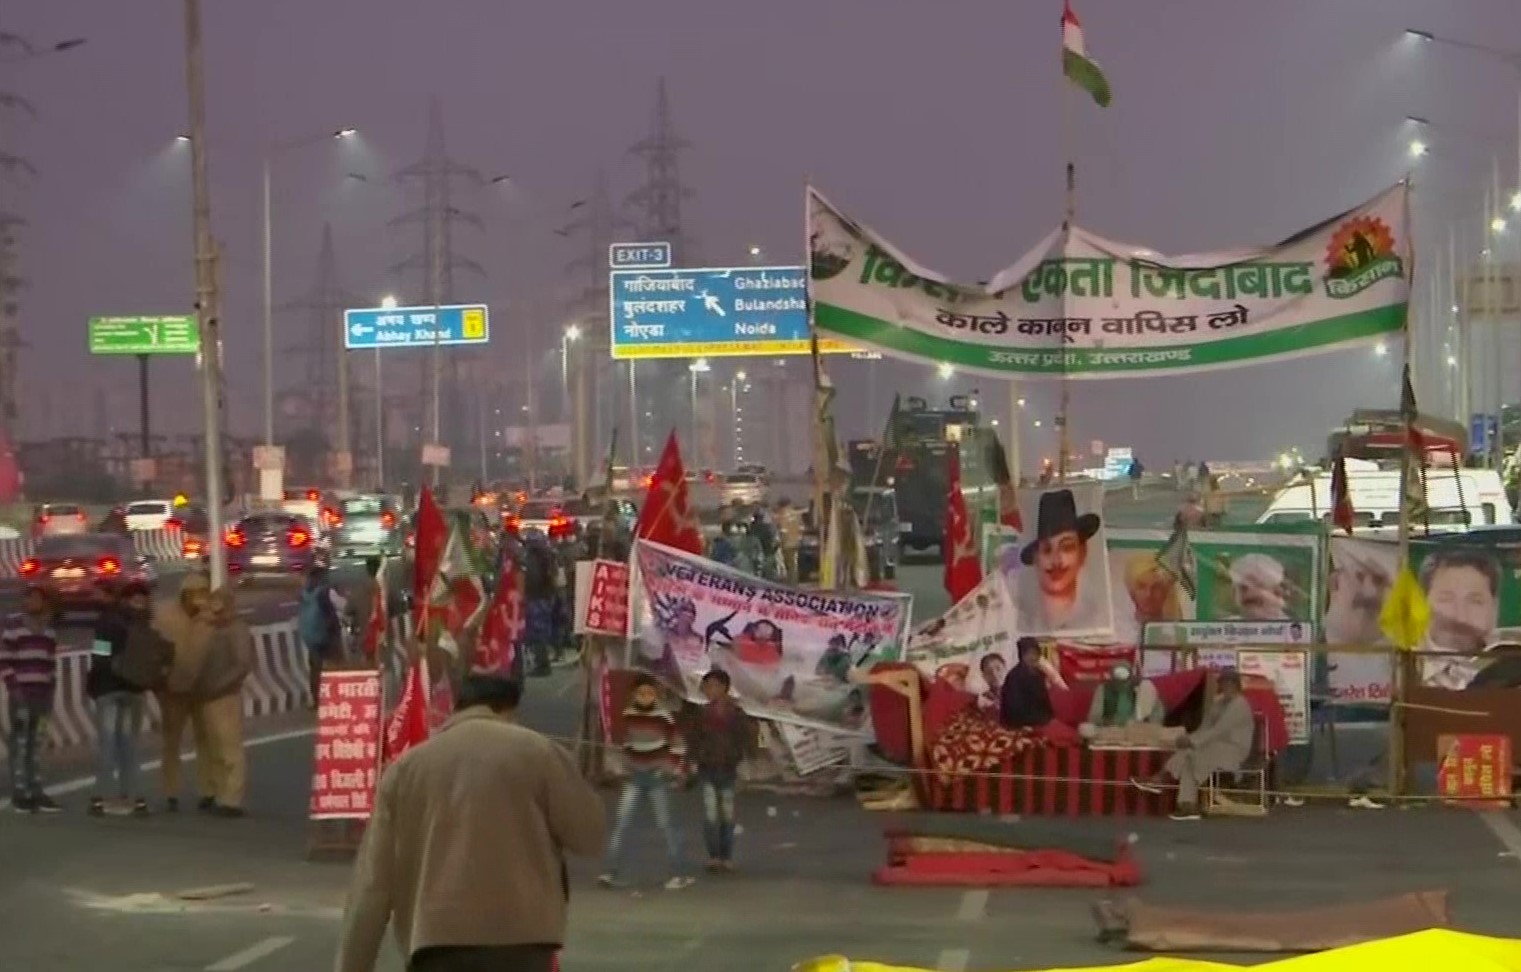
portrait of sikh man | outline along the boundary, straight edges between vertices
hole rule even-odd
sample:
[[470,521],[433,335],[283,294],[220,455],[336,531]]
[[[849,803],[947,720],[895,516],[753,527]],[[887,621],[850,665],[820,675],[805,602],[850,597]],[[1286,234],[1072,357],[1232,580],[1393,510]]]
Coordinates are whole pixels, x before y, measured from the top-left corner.
[[1034,568],[1033,591],[1028,580],[1021,585],[1020,628],[1027,633],[1055,633],[1110,627],[1111,621],[1106,585],[1083,578],[1084,570],[1088,562],[1090,541],[1099,530],[1101,517],[1092,513],[1078,513],[1074,493],[1067,488],[1043,492],[1039,498],[1034,539],[1021,550],[1020,559],[1023,564]]

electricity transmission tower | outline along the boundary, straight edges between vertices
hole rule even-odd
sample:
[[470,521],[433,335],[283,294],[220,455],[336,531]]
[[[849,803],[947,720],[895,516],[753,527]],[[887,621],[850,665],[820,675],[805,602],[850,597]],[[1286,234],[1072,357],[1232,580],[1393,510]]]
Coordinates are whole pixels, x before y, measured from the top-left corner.
[[303,385],[312,400],[311,427],[334,432],[323,444],[336,454],[327,471],[341,487],[347,487],[352,473],[352,420],[348,360],[343,341],[343,311],[359,305],[359,299],[340,284],[331,224],[324,224],[313,286],[305,295],[280,306],[281,312],[301,312],[309,317],[310,329],[306,341],[286,352],[303,355],[306,363]]
[[[440,106],[436,97],[430,101],[425,151],[422,160],[399,171],[393,176],[399,183],[421,187],[421,205],[390,221],[392,226],[422,225],[424,248],[391,268],[397,274],[421,273],[422,299],[409,302],[421,305],[445,305],[460,302],[455,287],[455,270],[466,270],[484,276],[482,265],[455,251],[454,234],[457,223],[481,228],[480,217],[455,205],[457,187],[477,188],[485,182],[479,171],[451,159],[447,152]],[[454,453],[462,453],[461,446],[470,440],[464,425],[468,422],[460,389],[459,365],[466,356],[462,349],[435,347],[421,359],[419,413],[422,441],[449,445]]]
[[[675,128],[664,77],[658,82],[651,134],[630,148],[627,153],[642,169],[642,182],[624,200],[625,212],[639,242],[667,242],[671,246],[674,266],[698,266],[690,237],[686,234],[682,220],[682,202],[695,195],[680,179],[680,155],[692,146]],[[639,432],[638,436],[641,462],[652,440],[657,446],[669,429],[686,428],[690,426],[687,361],[654,361],[635,367],[638,391],[633,410]]]
[[[17,430],[19,396],[17,387],[19,351],[22,345],[19,333],[19,292],[26,287],[26,279],[19,272],[17,254],[17,232],[27,221],[11,209],[7,200],[0,200],[0,431],[8,442],[14,444]],[[11,197],[20,180],[37,174],[35,168],[21,156],[0,149],[0,175],[4,180],[4,197]],[[14,120],[19,117],[36,118],[36,113],[30,102],[13,93],[0,91],[0,115],[7,129],[13,129]],[[13,34],[0,33],[0,55],[30,57],[37,53],[29,42]]]

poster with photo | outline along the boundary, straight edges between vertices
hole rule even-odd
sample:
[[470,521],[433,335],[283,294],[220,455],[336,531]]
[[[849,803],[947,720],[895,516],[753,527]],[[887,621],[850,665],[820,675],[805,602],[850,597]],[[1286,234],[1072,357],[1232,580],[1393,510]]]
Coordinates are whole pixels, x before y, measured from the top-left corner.
[[1113,636],[1114,624],[1106,534],[1102,518],[1103,484],[1087,483],[1020,492],[1020,511],[1026,534],[999,549],[997,563],[1014,593],[1016,619],[1020,633],[1041,637],[1101,639]]
[[927,678],[939,678],[958,686],[977,697],[979,708],[996,714],[1004,676],[1015,663],[1016,622],[1012,601],[1002,575],[994,573],[986,576],[980,585],[943,615],[923,625],[909,637],[905,658]]
[[752,716],[847,732],[863,732],[868,721],[864,687],[851,677],[856,668],[900,657],[910,621],[910,596],[855,590],[826,591],[798,588],[764,580],[687,553],[642,540],[636,546],[637,575],[649,608],[630,656],[632,665],[652,672],[691,699],[698,699],[701,676],[715,667],[727,671],[740,704]]
[[[1456,533],[1449,538],[1411,541],[1411,563],[1431,611],[1431,622],[1420,651],[1453,653],[1451,658],[1423,657],[1420,668],[1424,685],[1458,690],[1473,685],[1521,684],[1521,659],[1515,645],[1521,642],[1521,546],[1461,542]],[[1399,553],[1396,542],[1336,536],[1331,539],[1324,630],[1327,645],[1388,645],[1378,619],[1398,569]],[[1388,702],[1391,693],[1392,673],[1388,655],[1333,651],[1330,656],[1330,686],[1338,700],[1349,702]]]
[[[1141,644],[1147,625],[1182,622],[1301,623],[1309,633],[1319,619],[1322,594],[1320,577],[1321,535],[1317,524],[1298,526],[1256,526],[1248,530],[1196,530],[1179,539],[1166,529],[1112,529],[1108,532],[1108,565],[1115,620],[1115,641],[1127,644]],[[1195,565],[1194,592],[1158,561],[1170,541],[1187,543],[1187,556],[1179,558]]]

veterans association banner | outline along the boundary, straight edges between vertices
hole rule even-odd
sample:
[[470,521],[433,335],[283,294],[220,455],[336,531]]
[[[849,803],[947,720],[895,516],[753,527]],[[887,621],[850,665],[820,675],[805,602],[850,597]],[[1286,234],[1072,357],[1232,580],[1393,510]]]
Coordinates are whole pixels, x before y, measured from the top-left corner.
[[[1251,530],[1195,530],[1178,539],[1190,548],[1184,558],[1196,566],[1193,592],[1162,564],[1160,556],[1174,537],[1169,530],[1115,529],[1108,531],[1109,580],[1115,620],[1115,639],[1121,643],[1160,646],[1182,641],[1196,644],[1214,637],[1224,644],[1290,644],[1313,642],[1322,602],[1321,537],[1319,525],[1254,526]],[[1164,651],[1144,652],[1143,668],[1150,673],[1172,670],[1172,653]],[[1219,623],[1216,630],[1202,622]]]
[[1284,359],[1331,350],[1400,331],[1406,319],[1410,275],[1407,188],[1401,183],[1361,206],[1306,229],[1276,246],[1168,257],[1142,246],[1112,241],[1080,228],[1055,232],[984,286],[961,285],[914,262],[881,236],[843,214],[811,187],[807,194],[811,294],[819,333],[905,358],[942,363],[995,376],[1103,378],[1176,374]]
[[905,658],[928,678],[938,678],[960,687],[977,696],[979,708],[996,713],[1004,676],[1015,663],[1015,641],[1018,633],[1016,615],[1004,575],[996,572],[985,576],[981,584],[943,615],[919,627],[908,639]]
[[866,726],[867,708],[862,687],[851,679],[852,670],[871,661],[899,659],[910,620],[909,596],[862,591],[813,591],[766,581],[697,556],[640,539],[636,548],[637,572],[647,604],[630,661],[681,688],[689,698],[697,699],[701,675],[716,667],[728,672],[741,705],[753,716],[841,731],[859,732]]
[[[1431,610],[1431,622],[1420,651],[1452,653],[1450,658],[1424,656],[1420,665],[1422,681],[1428,686],[1461,689],[1476,684],[1502,685],[1521,680],[1521,668],[1513,648],[1521,639],[1521,548],[1459,542],[1455,539],[1411,541],[1411,561]],[[1333,536],[1330,542],[1330,565],[1324,627],[1327,645],[1388,645],[1378,622],[1400,561],[1396,542]],[[1389,656],[1332,652],[1329,684],[1337,699],[1352,702],[1387,702],[1393,680]]]

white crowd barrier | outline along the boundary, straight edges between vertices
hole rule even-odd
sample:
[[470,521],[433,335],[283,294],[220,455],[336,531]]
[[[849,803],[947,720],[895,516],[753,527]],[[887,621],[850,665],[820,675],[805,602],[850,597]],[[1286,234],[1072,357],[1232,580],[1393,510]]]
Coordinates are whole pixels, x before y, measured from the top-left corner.
[[31,540],[26,538],[17,538],[13,539],[0,539],[0,577],[18,577],[22,562],[31,556],[33,545]]

